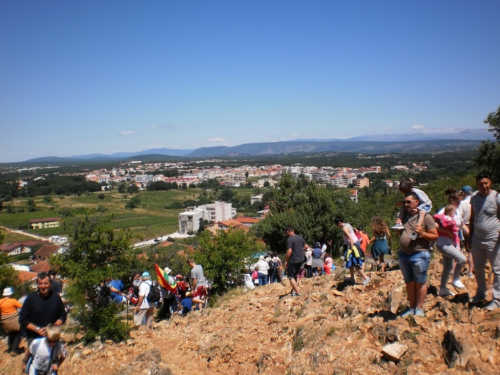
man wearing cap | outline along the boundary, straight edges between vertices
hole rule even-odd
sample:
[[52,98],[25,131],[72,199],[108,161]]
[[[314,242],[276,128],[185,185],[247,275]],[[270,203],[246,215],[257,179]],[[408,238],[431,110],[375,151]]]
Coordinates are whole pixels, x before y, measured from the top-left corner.
[[[464,197],[460,203],[458,209],[461,215],[463,223],[470,229],[471,203],[471,199],[473,191],[472,187],[468,185],[462,187],[462,192],[464,193]],[[468,276],[472,278],[474,277],[473,270],[474,272],[474,265],[471,250],[469,244],[469,234],[463,233],[464,241],[468,256],[467,258],[468,268]]]
[[471,198],[470,234],[471,250],[474,262],[477,285],[477,292],[470,302],[474,304],[485,301],[487,289],[485,273],[486,262],[489,262],[494,276],[492,290],[492,299],[484,308],[490,311],[500,307],[500,245],[499,238],[500,222],[499,218],[500,212],[500,196],[495,190],[491,189],[491,179],[489,175],[484,172],[476,176],[476,186],[479,192]]
[[[172,312],[177,310],[175,294],[169,290],[161,286],[161,294],[163,301],[162,306],[159,312],[159,320],[167,320],[171,318]],[[164,275],[166,280],[169,285],[174,285],[176,281],[175,278],[170,275],[171,271],[170,267],[165,267],[164,271]]]
[[19,321],[21,328],[25,330],[28,343],[28,347],[34,339],[46,336],[46,326],[50,323],[60,326],[66,321],[67,314],[64,305],[60,296],[51,290],[51,279],[47,273],[40,273],[37,277],[37,282],[38,290],[29,294],[26,299],[21,309],[19,317]]
[[154,306],[150,306],[147,297],[152,286],[151,278],[149,272],[146,271],[142,273],[142,282],[139,288],[139,297],[137,305],[135,309],[134,322],[135,326],[137,327],[143,324],[143,320],[148,328],[152,328],[153,322]]
[[23,305],[14,298],[11,298],[13,291],[13,287],[8,287],[3,290],[3,299],[0,299],[0,321],[4,330],[8,336],[8,347],[7,352],[14,356],[21,353],[21,349],[19,347],[21,336],[20,327],[18,319],[18,310]]

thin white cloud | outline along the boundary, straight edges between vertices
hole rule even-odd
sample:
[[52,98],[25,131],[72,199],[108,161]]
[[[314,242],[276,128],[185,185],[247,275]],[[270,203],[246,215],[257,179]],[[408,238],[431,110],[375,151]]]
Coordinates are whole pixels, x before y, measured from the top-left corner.
[[163,147],[163,143],[162,141],[158,141],[150,145],[149,146],[148,148],[161,148]]
[[425,126],[421,125],[413,125],[411,128],[414,130],[421,130],[425,129]]
[[187,125],[184,126],[172,124],[153,124],[155,125],[150,125],[149,128],[153,130],[180,130],[187,129],[191,128],[191,126]]
[[208,139],[209,142],[223,142],[227,141],[223,138],[217,137],[212,138]]
[[121,130],[120,135],[124,136],[128,136],[138,134],[138,132],[136,131],[128,130],[124,130],[126,131],[122,131]]

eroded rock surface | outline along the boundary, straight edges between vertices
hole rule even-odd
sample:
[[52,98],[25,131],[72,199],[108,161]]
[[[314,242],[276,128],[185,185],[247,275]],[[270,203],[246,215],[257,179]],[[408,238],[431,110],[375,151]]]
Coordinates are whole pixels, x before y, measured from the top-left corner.
[[[158,324],[157,329],[133,331],[130,341],[116,344],[99,342],[85,347],[77,342],[68,345],[69,355],[58,374],[65,375],[97,374],[101,375],[134,374],[176,375],[209,374],[361,374],[365,375],[398,374],[458,374],[462,373],[499,374],[500,312],[488,312],[468,305],[468,298],[475,293],[475,280],[464,277],[465,290],[454,290],[457,296],[444,298],[437,296],[441,267],[437,253],[429,272],[430,293],[424,306],[426,317],[399,318],[398,314],[406,308],[406,292],[402,276],[398,270],[381,273],[371,272],[372,282],[366,287],[344,283],[344,271],[336,271],[333,275],[300,281],[302,297],[291,297],[288,282],[260,287],[252,291],[236,290],[222,298],[218,306],[201,312],[195,312],[185,318],[174,316],[172,320]],[[13,358],[3,353],[6,347],[5,341],[0,347],[0,374],[20,374],[21,357]],[[383,347],[401,348],[392,357],[384,353]]]

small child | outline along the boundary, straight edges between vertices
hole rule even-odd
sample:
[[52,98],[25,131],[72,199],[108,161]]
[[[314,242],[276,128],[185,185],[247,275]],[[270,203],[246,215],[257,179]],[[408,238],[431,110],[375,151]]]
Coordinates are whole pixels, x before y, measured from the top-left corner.
[[[456,206],[450,204],[444,207],[444,214],[435,214],[434,219],[440,223],[438,230],[438,235],[449,237],[454,240],[457,249],[460,249],[459,230],[457,226],[454,218],[456,210]],[[443,229],[448,229],[448,231],[441,230]],[[448,232],[452,229],[452,233]]]
[[27,352],[26,351],[22,366],[23,372],[25,372],[28,361],[32,355],[32,361],[29,367],[29,375],[42,374],[52,375],[56,374],[66,357],[66,352],[64,344],[60,342],[60,327],[53,324],[48,324],[45,333],[45,337],[38,338],[32,341]]
[[187,292],[182,300],[180,305],[181,311],[180,313],[184,316],[186,316],[188,313],[192,311],[192,307],[193,303],[191,297],[191,293],[189,292]]
[[[432,203],[426,193],[419,189],[413,187],[414,180],[408,178],[404,178],[400,180],[399,186],[399,190],[405,195],[411,192],[415,193],[418,196],[420,205],[418,207],[419,211],[418,216],[419,214],[417,225],[422,226],[425,218],[425,214],[430,213],[432,207]],[[396,226],[400,225],[402,228],[402,222],[405,212],[403,205],[400,210],[398,218],[396,220]]]
[[335,265],[333,264],[333,260],[330,254],[331,253],[326,253],[325,255],[325,259],[324,266],[326,275],[327,274],[331,274],[331,270],[335,270]]

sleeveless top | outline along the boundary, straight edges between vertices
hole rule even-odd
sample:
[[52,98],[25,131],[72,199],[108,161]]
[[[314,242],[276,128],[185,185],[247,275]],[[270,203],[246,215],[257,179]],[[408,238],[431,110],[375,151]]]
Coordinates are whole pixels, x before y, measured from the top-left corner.
[[[352,242],[355,243],[359,241],[359,240],[355,234],[353,227],[348,223],[345,223],[343,228],[347,228],[349,232],[349,236],[351,237]],[[344,244],[350,245],[349,237],[348,238],[343,230],[343,234]]]

